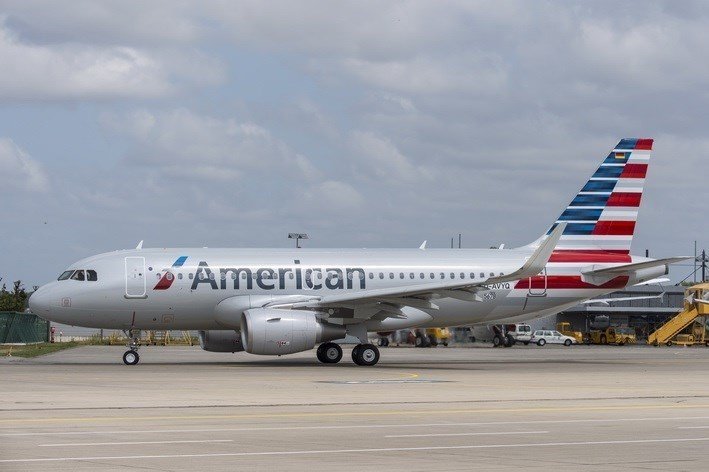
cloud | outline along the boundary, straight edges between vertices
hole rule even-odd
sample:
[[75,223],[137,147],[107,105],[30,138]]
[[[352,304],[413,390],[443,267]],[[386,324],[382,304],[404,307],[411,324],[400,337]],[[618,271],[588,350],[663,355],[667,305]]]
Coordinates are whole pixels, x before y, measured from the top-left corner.
[[157,168],[173,176],[190,179],[197,178],[215,181],[232,181],[243,177],[266,174],[301,178],[307,181],[318,178],[319,172],[305,156],[294,151],[265,128],[252,122],[240,122],[233,118],[218,118],[198,114],[184,108],[153,113],[143,109],[125,114],[105,113],[101,120],[105,128],[128,137],[134,144],[126,159],[133,165]]
[[42,165],[36,161],[10,138],[2,137],[0,140],[0,187],[8,187],[13,189],[37,192],[42,192],[46,191],[49,184],[49,179]]

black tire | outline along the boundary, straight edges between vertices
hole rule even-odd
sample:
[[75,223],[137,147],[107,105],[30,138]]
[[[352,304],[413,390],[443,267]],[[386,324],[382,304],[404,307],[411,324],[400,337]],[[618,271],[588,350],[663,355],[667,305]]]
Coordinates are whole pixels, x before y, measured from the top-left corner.
[[673,341],[672,340],[668,340],[666,343],[666,347],[667,346],[669,347],[673,345]]
[[134,350],[130,350],[126,351],[123,355],[123,362],[127,365],[137,365],[140,359],[138,353]]
[[441,343],[443,344],[442,345],[445,347],[447,347],[449,343],[447,342],[449,341],[445,341]]
[[353,348],[351,355],[353,362],[357,363],[358,349],[359,351],[360,346],[362,346],[360,343]]
[[522,343],[526,346],[529,345],[530,342],[529,341],[525,341]]
[[537,345],[541,347],[543,347],[546,343],[547,342],[543,339],[540,339],[537,341]]
[[435,347],[438,345],[438,341],[436,337],[433,335],[429,335],[428,338],[428,342],[429,346],[434,347]]
[[709,341],[706,341],[705,343],[705,347],[709,347]]
[[505,346],[506,347],[514,346],[516,343],[517,342],[513,335],[509,334],[506,335],[506,340],[507,342]]
[[[469,339],[470,343],[475,343],[476,341],[476,337],[474,336],[470,336]],[[709,347],[709,342],[707,344]]]
[[492,342],[494,347],[499,347],[502,343],[502,339],[497,335],[496,334],[493,338]]
[[564,346],[568,346],[567,347],[572,345],[572,341],[568,339],[564,341]]
[[342,359],[343,353],[341,348],[337,343],[328,342],[319,346],[317,350],[317,354],[318,358],[322,363],[329,364],[333,364],[337,363]]
[[321,344],[316,350],[316,356],[319,362],[324,363],[322,364],[327,363],[327,362],[324,356],[324,348],[325,344]]
[[379,351],[377,347],[371,344],[362,344],[357,346],[357,355],[355,361],[356,364],[362,366],[372,366],[376,365],[380,357]]

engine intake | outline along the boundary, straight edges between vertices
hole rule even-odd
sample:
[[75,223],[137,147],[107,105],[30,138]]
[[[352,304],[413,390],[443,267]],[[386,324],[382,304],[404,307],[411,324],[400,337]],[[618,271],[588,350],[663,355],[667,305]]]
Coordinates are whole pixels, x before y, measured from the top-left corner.
[[311,349],[318,343],[345,337],[347,331],[344,327],[320,321],[314,312],[308,311],[267,308],[259,308],[244,311],[241,318],[241,340],[246,351],[253,354],[264,355],[277,355],[290,354]]
[[203,350],[213,352],[237,352],[244,351],[241,336],[239,331],[231,330],[207,330],[207,331],[198,331],[199,337],[200,345]]

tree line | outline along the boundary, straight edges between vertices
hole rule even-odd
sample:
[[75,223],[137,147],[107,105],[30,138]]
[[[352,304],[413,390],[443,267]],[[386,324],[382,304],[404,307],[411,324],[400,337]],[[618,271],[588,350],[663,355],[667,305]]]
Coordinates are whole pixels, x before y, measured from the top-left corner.
[[0,292],[0,311],[8,311],[21,312],[25,310],[27,306],[27,301],[31,293],[27,292],[24,286],[20,280],[12,282],[12,288],[8,290],[7,285],[3,282]]

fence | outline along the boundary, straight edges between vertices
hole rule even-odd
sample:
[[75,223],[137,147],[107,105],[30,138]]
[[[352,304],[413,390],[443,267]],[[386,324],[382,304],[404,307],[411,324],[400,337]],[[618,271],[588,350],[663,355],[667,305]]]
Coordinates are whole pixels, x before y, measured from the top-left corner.
[[18,312],[0,312],[0,344],[7,343],[27,343],[48,342],[49,322],[40,318],[37,315]]

